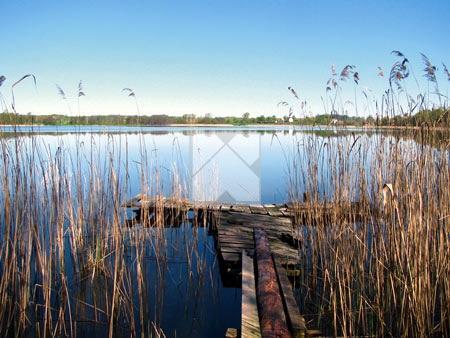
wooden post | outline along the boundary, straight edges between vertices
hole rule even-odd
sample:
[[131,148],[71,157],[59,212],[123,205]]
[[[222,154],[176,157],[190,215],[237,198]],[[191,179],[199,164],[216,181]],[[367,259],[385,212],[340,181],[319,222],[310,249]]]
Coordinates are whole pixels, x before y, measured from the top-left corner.
[[254,229],[255,243],[255,248],[257,272],[257,290],[258,312],[260,317],[261,335],[264,338],[276,338],[292,337],[288,329],[284,309],[277,278],[276,272],[272,258],[269,242],[263,229]]

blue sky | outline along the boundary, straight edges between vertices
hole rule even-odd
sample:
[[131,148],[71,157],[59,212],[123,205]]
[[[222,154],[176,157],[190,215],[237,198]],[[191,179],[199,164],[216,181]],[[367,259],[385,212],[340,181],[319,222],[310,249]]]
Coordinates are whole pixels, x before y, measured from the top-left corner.
[[[395,48],[407,55],[420,79],[422,66],[419,52],[424,52],[440,69],[442,61],[450,65],[449,21],[450,1],[290,1],[286,0],[144,1],[80,1],[0,0],[1,28],[0,74],[8,78],[0,89],[6,100],[10,100],[10,85],[27,72],[35,74],[38,82],[37,89],[29,81],[16,89],[18,113],[68,113],[67,105],[58,96],[55,84],[61,85],[68,97],[74,97],[79,79],[83,81],[86,95],[81,102],[82,113],[136,113],[133,101],[120,91],[127,86],[135,90],[142,113],[237,115],[249,112],[253,115],[280,113],[277,103],[290,98],[287,86],[293,86],[303,99],[308,100],[312,113],[323,113],[320,96],[324,94],[325,84],[330,75],[330,67],[333,63],[338,70],[347,64],[357,65],[361,78],[361,85],[381,92],[387,81],[377,77],[377,65],[388,69],[396,59],[389,53]],[[441,75],[441,87],[448,88],[448,82]],[[72,109],[76,110],[75,100],[69,100]]]

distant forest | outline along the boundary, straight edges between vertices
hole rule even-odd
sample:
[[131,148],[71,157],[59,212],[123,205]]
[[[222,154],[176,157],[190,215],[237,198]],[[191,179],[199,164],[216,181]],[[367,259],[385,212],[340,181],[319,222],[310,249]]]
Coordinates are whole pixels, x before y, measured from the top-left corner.
[[265,116],[251,117],[247,112],[240,117],[231,116],[227,117],[213,117],[208,114],[204,116],[197,116],[192,114],[188,114],[180,116],[158,115],[144,115],[140,116],[132,115],[90,115],[82,116],[17,114],[6,112],[0,114],[0,125],[30,125],[34,124],[39,125],[115,125],[134,126],[184,124],[223,124],[238,125],[261,124],[283,124],[306,125],[343,125],[362,126],[366,125],[375,126],[419,126],[426,125],[436,127],[450,127],[450,109],[442,109],[424,110],[413,115],[376,118],[370,116],[365,118],[345,115],[317,115],[313,117],[291,118],[290,120],[286,117],[282,118],[274,116]]

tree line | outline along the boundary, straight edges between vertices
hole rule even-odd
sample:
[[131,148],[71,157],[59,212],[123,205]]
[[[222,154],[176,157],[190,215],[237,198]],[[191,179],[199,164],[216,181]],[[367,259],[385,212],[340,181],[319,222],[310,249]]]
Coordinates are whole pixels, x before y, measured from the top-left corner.
[[382,126],[419,126],[426,125],[436,127],[450,127],[450,110],[442,108],[437,109],[424,110],[412,115],[377,118],[372,116],[366,117],[359,117],[344,115],[318,115],[311,117],[294,117],[290,118],[286,116],[281,118],[274,115],[268,116],[261,115],[256,117],[251,117],[249,113],[246,113],[241,116],[214,117],[209,114],[202,116],[197,116],[193,114],[187,114],[180,116],[172,116],[163,114],[153,115],[95,115],[73,116],[54,114],[51,115],[17,114],[6,112],[0,114],[0,125],[109,125],[137,126],[156,125],[191,124],[211,124],[215,125],[220,124],[238,125],[261,124],[282,124],[305,125]]

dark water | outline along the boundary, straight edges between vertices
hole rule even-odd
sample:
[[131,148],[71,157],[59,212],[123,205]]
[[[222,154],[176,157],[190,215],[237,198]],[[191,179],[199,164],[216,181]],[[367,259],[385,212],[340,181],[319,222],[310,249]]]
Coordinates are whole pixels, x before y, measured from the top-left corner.
[[[208,235],[206,228],[193,228],[191,222],[186,222],[178,228],[164,228],[164,238],[166,242],[163,251],[157,254],[148,246],[143,259],[144,301],[145,315],[144,324],[148,327],[143,329],[138,313],[135,314],[137,332],[150,332],[155,328],[161,329],[167,337],[219,337],[223,336],[228,327],[240,327],[241,288],[225,285],[221,277],[221,268],[217,259],[214,244],[213,237]],[[97,312],[97,323],[83,322],[83,318],[93,318],[95,312],[78,303],[77,310],[78,319],[77,328],[77,336],[91,337],[94,333],[100,337],[108,335],[108,318]],[[106,279],[102,282],[102,278],[98,278],[93,282],[87,280],[72,290],[74,299],[85,299],[88,293],[101,309],[103,305],[105,290],[111,288]],[[119,320],[115,328],[116,336],[129,336],[130,328],[130,322]],[[125,254],[127,265],[132,266],[136,257],[133,244],[126,246]],[[135,305],[139,303],[135,280],[132,285]],[[144,231],[140,228],[126,230],[129,232]]]

